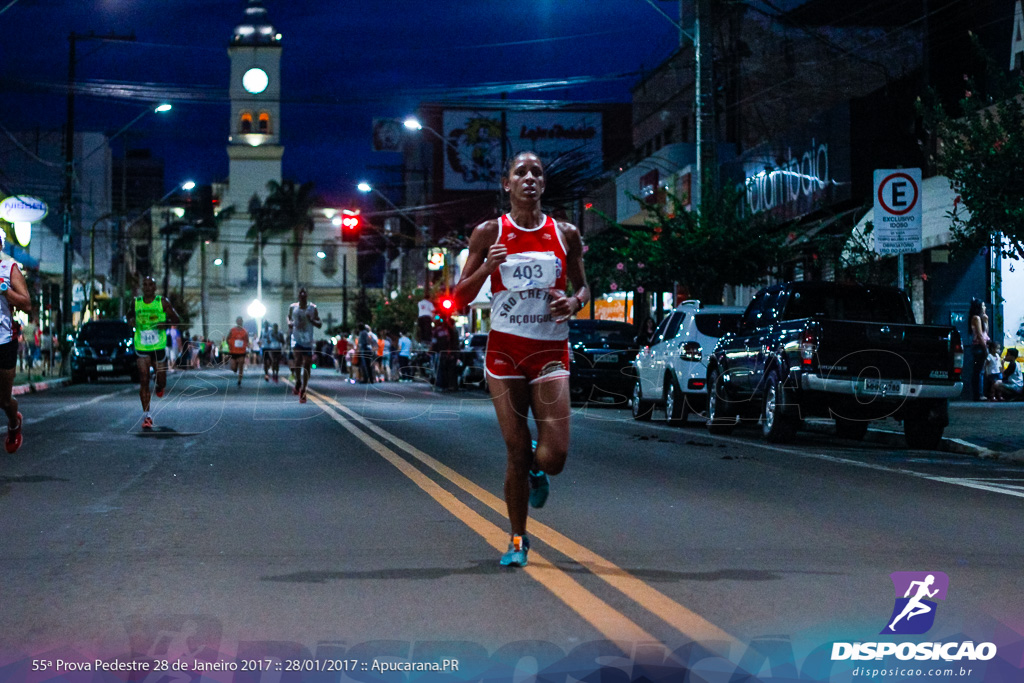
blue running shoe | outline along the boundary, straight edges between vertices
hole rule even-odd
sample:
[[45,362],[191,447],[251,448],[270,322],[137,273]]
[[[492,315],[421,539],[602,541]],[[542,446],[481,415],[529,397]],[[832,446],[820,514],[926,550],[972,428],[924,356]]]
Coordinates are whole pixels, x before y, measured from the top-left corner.
[[529,494],[529,503],[531,507],[539,509],[544,506],[549,495],[550,489],[550,482],[547,474],[544,471],[536,472],[532,470],[528,474],[530,491]]
[[525,536],[515,535],[510,542],[508,551],[501,556],[500,563],[501,566],[519,567],[525,567],[528,562],[527,556],[529,549],[529,539]]
[[[547,474],[542,471],[531,470],[529,473],[529,484],[530,488],[529,499],[530,506],[538,509],[543,507],[549,495],[550,489],[550,483]],[[536,440],[531,440],[532,451],[536,451],[538,443]]]

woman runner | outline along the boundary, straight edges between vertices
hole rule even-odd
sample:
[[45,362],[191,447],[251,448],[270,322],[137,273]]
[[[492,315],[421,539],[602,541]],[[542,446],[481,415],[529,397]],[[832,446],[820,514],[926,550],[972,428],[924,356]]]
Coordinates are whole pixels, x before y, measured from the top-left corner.
[[[471,234],[468,259],[454,294],[458,303],[473,301],[486,279],[490,278],[492,291],[491,324],[485,362],[493,403],[508,452],[504,492],[512,532],[508,550],[499,560],[502,566],[526,566],[529,543],[526,530],[528,503],[537,509],[545,504],[549,490],[548,475],[556,475],[563,470],[568,451],[570,406],[568,327],[564,321],[582,309],[589,296],[582,259],[583,245],[578,228],[543,214],[540,204],[545,185],[543,166],[536,152],[521,152],[511,159],[502,184],[511,201],[510,213],[478,225]],[[532,443],[527,414],[532,410],[537,426],[537,440]],[[576,292],[568,297],[565,290],[567,280]]]

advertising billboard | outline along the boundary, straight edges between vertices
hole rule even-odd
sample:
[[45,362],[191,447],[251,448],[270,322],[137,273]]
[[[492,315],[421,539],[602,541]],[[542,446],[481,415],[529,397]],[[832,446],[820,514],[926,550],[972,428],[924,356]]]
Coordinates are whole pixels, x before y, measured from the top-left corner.
[[443,136],[446,140],[444,158],[444,189],[457,191],[472,190],[497,190],[502,172],[502,142],[505,142],[506,154],[511,155],[527,150],[537,152],[543,162],[548,163],[562,154],[581,153],[593,159],[593,165],[599,169],[603,158],[602,135],[602,113],[597,111],[517,111],[448,109],[443,112]]

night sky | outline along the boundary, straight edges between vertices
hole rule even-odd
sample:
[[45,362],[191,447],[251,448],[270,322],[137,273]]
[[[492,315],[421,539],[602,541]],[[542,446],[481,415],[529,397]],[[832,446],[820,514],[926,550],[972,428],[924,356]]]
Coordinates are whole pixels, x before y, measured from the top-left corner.
[[[345,2],[325,0],[264,0],[270,20],[283,36],[283,95],[281,129],[285,178],[315,182],[318,193],[330,201],[345,201],[359,179],[383,184],[396,179],[378,166],[400,164],[400,155],[371,151],[371,124],[374,117],[405,117],[418,103],[495,90],[487,86],[498,84],[515,98],[625,102],[643,69],[651,69],[671,53],[678,40],[676,29],[645,0],[463,0],[435,3],[401,1]],[[169,115],[148,115],[113,147],[118,156],[125,141],[132,147],[147,147],[165,160],[167,188],[187,178],[202,184],[223,180],[227,174],[229,37],[243,16],[246,0],[14,0],[0,0],[0,125],[9,130],[60,130],[65,118],[64,84],[67,78],[69,33],[135,34],[135,42],[79,42],[77,78],[96,94],[77,96],[76,130],[116,131],[155,100],[169,99],[176,106]],[[585,84],[536,90],[522,89],[524,83],[582,77]],[[668,14],[678,17],[678,1],[656,2]]]

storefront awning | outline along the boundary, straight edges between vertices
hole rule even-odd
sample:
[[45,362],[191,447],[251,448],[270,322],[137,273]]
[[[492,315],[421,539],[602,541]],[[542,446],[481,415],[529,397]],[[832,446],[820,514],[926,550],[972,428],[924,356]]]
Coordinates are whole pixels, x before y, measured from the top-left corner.
[[485,281],[478,294],[470,304],[471,307],[475,309],[489,309],[491,306],[492,294],[491,289],[490,278],[488,277]]

